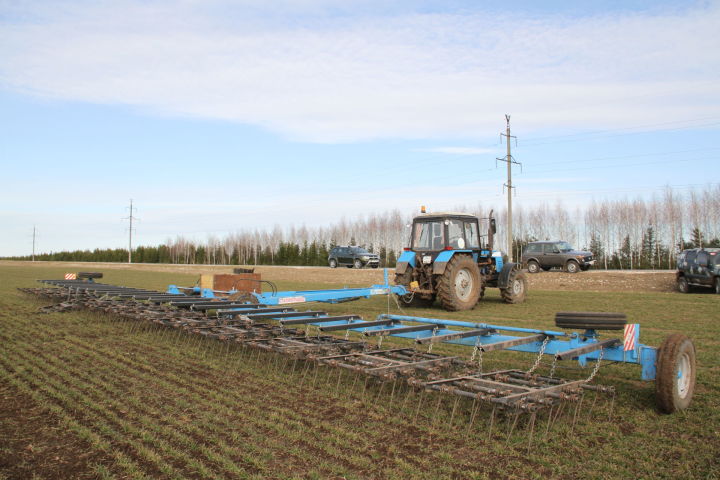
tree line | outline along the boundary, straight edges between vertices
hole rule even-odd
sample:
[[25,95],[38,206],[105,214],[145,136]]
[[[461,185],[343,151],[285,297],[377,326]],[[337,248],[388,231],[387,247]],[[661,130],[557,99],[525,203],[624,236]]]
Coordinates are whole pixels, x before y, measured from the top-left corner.
[[[596,268],[615,269],[674,269],[677,254],[685,248],[720,246],[720,184],[681,193],[669,187],[649,198],[594,201],[584,208],[569,209],[560,202],[529,206],[518,204],[513,207],[513,238],[510,250],[506,242],[506,210],[480,204],[474,207],[458,206],[452,209],[487,218],[492,210],[499,226],[494,246],[518,259],[526,243],[537,240],[566,240],[576,247],[593,252],[598,260]],[[133,261],[142,263],[213,264],[242,265],[297,265],[326,266],[329,250],[336,245],[357,245],[379,254],[382,266],[393,267],[402,248],[408,245],[413,214],[392,211],[360,216],[352,220],[342,219],[327,226],[313,228],[291,225],[284,228],[277,225],[271,230],[241,230],[223,237],[212,235],[201,241],[180,236],[167,239],[163,244],[155,246],[140,246],[133,250]],[[96,249],[45,253],[35,256],[39,260],[127,262],[127,249]],[[29,261],[29,256],[12,258]]]

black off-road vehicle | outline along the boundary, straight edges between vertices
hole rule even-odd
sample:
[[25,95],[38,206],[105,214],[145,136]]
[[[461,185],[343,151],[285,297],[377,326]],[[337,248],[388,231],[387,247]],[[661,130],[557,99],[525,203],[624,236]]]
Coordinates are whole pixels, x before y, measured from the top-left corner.
[[339,265],[344,265],[350,268],[355,268],[359,269],[365,266],[369,266],[373,268],[378,268],[380,260],[378,255],[369,252],[361,247],[353,246],[335,247],[331,249],[328,259],[328,263],[331,268],[335,268]]
[[678,290],[683,293],[688,293],[691,286],[699,286],[714,289],[715,293],[720,294],[720,248],[696,248],[694,249],[685,250],[678,256],[676,277]]
[[529,273],[538,273],[541,269],[547,271],[553,268],[560,268],[569,273],[574,273],[588,270],[595,262],[592,252],[582,251],[576,251],[568,242],[562,241],[540,241],[529,243],[523,252],[521,259],[521,263],[526,267]]

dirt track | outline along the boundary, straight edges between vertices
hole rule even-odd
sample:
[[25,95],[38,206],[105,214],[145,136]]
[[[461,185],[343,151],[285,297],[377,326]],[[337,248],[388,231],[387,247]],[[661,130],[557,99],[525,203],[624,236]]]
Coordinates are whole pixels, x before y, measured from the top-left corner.
[[[675,292],[674,271],[665,270],[655,271],[616,271],[592,270],[575,274],[559,272],[543,272],[528,276],[531,289],[542,290],[577,290],[598,291]],[[364,286],[383,282],[383,269],[366,269],[358,270],[345,268],[274,266],[256,266],[255,271],[262,274],[262,279],[279,282],[306,282],[310,284],[326,284],[336,286]],[[231,273],[235,266],[181,265],[149,264],[132,264],[64,262],[11,262],[2,261],[4,265],[59,267],[65,267],[70,271],[106,270],[127,269],[197,274],[204,273]],[[389,270],[390,278],[392,283],[393,271]]]

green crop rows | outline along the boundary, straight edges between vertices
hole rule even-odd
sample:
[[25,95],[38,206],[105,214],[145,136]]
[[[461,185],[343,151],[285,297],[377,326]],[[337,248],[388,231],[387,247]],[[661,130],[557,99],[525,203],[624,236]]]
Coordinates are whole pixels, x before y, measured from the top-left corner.
[[[631,321],[642,323],[641,340],[656,347],[669,332],[680,331],[693,338],[698,352],[698,385],[691,409],[669,417],[654,410],[653,383],[639,381],[639,367],[615,364],[603,366],[595,382],[617,387],[614,405],[605,397],[588,393],[574,423],[571,411],[552,424],[541,414],[533,428],[524,416],[513,430],[514,418],[496,418],[490,431],[491,408],[445,395],[416,392],[401,384],[368,382],[362,377],[228,344],[189,336],[182,332],[88,312],[37,314],[43,301],[17,291],[16,287],[33,287],[37,278],[59,278],[65,270],[38,265],[10,266],[0,264],[0,390],[5,402],[23,402],[43,412],[42,419],[57,430],[57,443],[74,439],[78,458],[87,458],[71,475],[83,478],[543,478],[715,478],[720,475],[720,297],[710,294],[654,294],[533,291],[525,305],[503,305],[493,291],[475,311],[451,314],[438,310],[405,310],[409,314],[535,327],[551,327],[555,310],[625,311]],[[13,435],[0,439],[0,478],[63,478],[63,465],[39,461],[43,449],[27,453],[23,445],[33,442],[33,431],[22,431],[22,418],[1,417],[5,432],[14,424]],[[195,275],[113,270],[102,280],[107,283],[162,289],[167,283],[192,284]],[[319,307],[330,312],[359,313],[367,319],[399,308],[381,298]],[[486,355],[484,368],[529,368],[535,358],[517,353],[499,352]],[[559,373],[579,379],[589,373],[569,363]],[[434,349],[468,357],[471,351],[455,346]],[[282,289],[311,289],[320,285],[279,284]]]

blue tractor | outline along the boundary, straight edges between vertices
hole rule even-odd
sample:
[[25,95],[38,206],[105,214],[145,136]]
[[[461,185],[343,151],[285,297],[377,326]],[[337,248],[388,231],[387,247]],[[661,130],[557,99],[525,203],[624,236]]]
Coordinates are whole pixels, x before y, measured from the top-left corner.
[[499,288],[504,303],[520,303],[524,301],[527,289],[526,275],[516,263],[503,263],[502,253],[493,249],[493,237],[496,231],[496,224],[491,211],[489,218],[482,219],[487,233],[481,236],[480,219],[476,216],[460,213],[426,213],[422,213],[413,220],[410,244],[403,252],[397,261],[395,283],[404,286],[408,293],[398,297],[406,306],[429,307],[437,299],[447,311],[459,311],[472,309],[483,297],[486,287]]

